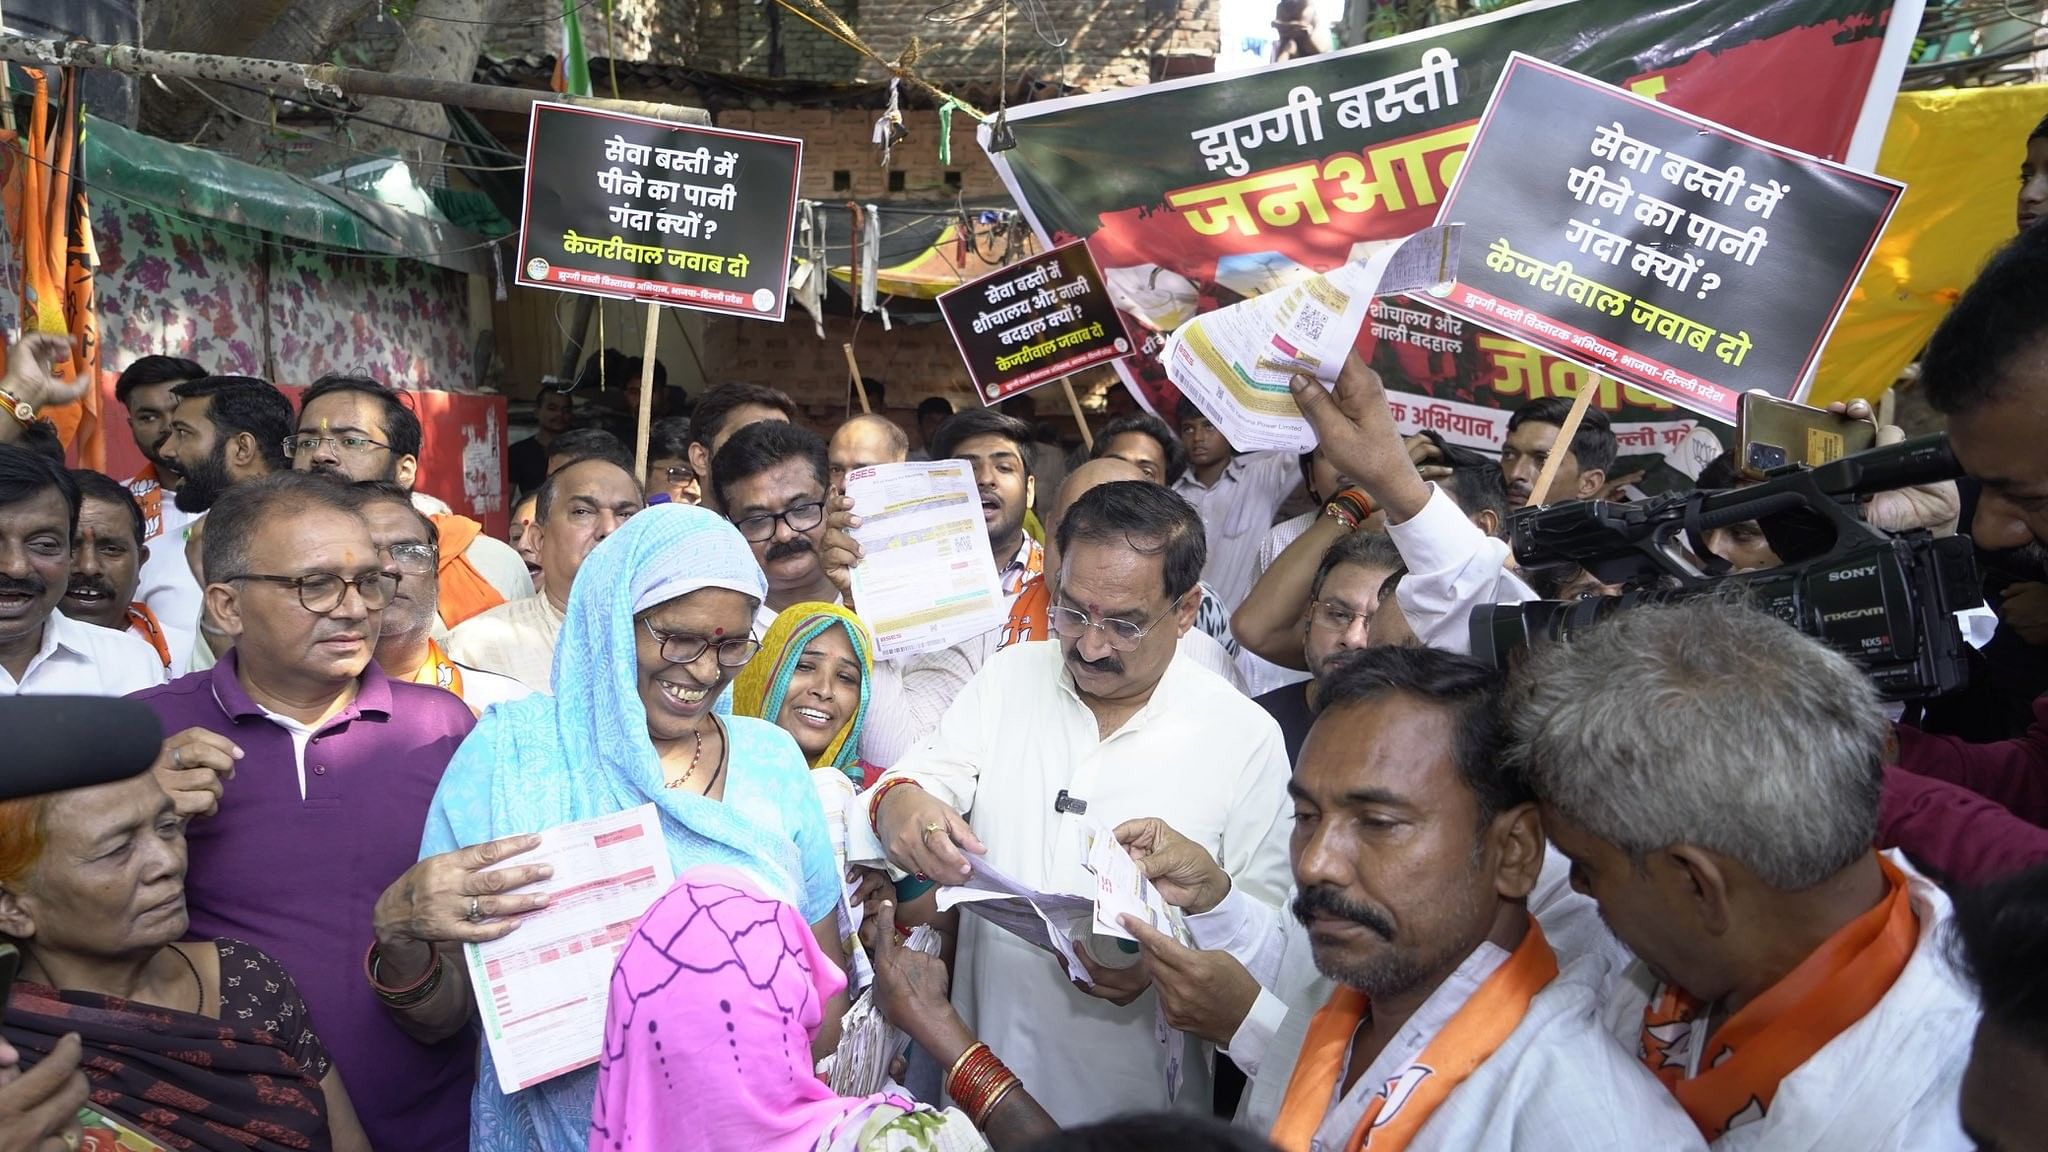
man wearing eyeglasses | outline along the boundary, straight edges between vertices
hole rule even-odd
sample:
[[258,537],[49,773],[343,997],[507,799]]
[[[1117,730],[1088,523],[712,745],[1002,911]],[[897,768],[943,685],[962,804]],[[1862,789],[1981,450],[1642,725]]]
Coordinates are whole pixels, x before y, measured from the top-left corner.
[[[1179,652],[1179,638],[1193,626],[1206,542],[1201,520],[1189,502],[1160,484],[1122,480],[1094,487],[1068,509],[1056,535],[1060,561],[1048,608],[1053,640],[1013,644],[994,654],[954,701],[933,733],[849,809],[849,856],[955,885],[969,877],[973,856],[1037,891],[1094,894],[1097,883],[1083,866],[1085,837],[1164,806],[1181,813],[1243,891],[1277,906],[1287,886],[1286,755],[1276,724],[1228,682]],[[1198,1040],[1158,1035],[1158,1004],[1135,954],[1109,939],[1077,941],[1084,967],[1077,971],[972,914],[963,918],[952,995],[962,1014],[1063,1126],[1147,1108],[1206,1111],[1211,1101],[1208,1062]]]
[[403,576],[378,550],[364,515],[364,494],[331,477],[285,472],[235,485],[209,511],[203,558],[208,605],[232,641],[215,666],[134,696],[154,709],[169,736],[153,770],[190,825],[187,900],[194,931],[245,940],[277,957],[292,973],[335,1061],[364,1096],[357,1109],[373,1146],[454,1151],[467,1148],[467,1103],[475,1066],[473,1038],[428,1047],[404,1035],[384,1010],[362,972],[363,934],[383,887],[414,864],[427,811],[446,764],[475,721],[463,702],[436,688],[396,681],[373,662],[373,652]]
[[756,615],[755,635],[764,635],[784,607],[807,602],[840,603],[840,592],[826,574],[821,547],[826,530],[828,458],[826,442],[803,426],[780,421],[762,421],[739,428],[718,451],[711,466],[717,502],[750,545],[766,577],[769,590]]
[[1381,606],[1380,588],[1401,565],[1400,552],[1388,537],[1381,534],[1354,531],[1341,537],[1326,550],[1311,585],[1310,598],[1301,616],[1299,635],[1311,679],[1281,686],[1254,698],[1280,725],[1290,763],[1297,761],[1302,745],[1315,718],[1319,686],[1330,679],[1352,655],[1372,645],[1374,619]]
[[351,482],[379,481],[394,484],[408,493],[415,506],[432,518],[437,530],[439,601],[437,639],[461,623],[506,602],[532,595],[532,584],[523,561],[511,546],[484,533],[478,521],[452,512],[445,503],[415,490],[424,439],[420,419],[399,392],[369,377],[330,374],[315,381],[302,396],[296,432],[283,444],[295,470],[327,473]]
[[532,690],[511,677],[460,663],[448,655],[432,635],[437,619],[439,562],[436,523],[412,504],[409,493],[394,484],[370,480],[355,485],[364,497],[363,515],[379,554],[400,578],[392,602],[384,612],[374,657],[379,667],[394,680],[434,686],[455,694],[479,717],[491,705],[531,696]]

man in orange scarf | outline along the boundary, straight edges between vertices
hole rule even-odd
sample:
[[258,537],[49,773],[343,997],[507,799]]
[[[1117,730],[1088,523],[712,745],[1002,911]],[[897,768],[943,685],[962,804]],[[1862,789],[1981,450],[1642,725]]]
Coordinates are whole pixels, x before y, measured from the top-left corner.
[[1513,724],[1516,760],[1542,801],[1544,827],[1573,864],[1574,885],[1597,901],[1602,917],[1638,960],[1606,990],[1609,1027],[1668,1088],[1714,1148],[1940,1152],[1973,1148],[1957,1122],[1958,1089],[1978,1014],[1976,998],[1952,970],[1942,943],[1950,902],[1901,858],[1874,849],[1888,727],[1874,689],[1849,660],[1762,612],[1717,601],[1625,612],[1609,624],[1531,654]]
[[[1703,1143],[1655,1080],[1602,1027],[1598,1008],[1611,963],[1602,950],[1582,948],[1591,908],[1581,905],[1549,923],[1576,944],[1560,957],[1530,910],[1544,870],[1546,844],[1534,799],[1519,776],[1501,766],[1503,677],[1486,664],[1429,648],[1360,651],[1324,679],[1320,710],[1288,784],[1294,807],[1292,911],[1323,984],[1305,997],[1286,960],[1304,943],[1156,821],[1130,821],[1116,830],[1167,899],[1187,909],[1196,942],[1237,954],[1262,986],[1283,989],[1291,1000],[1279,1029],[1250,1042],[1270,994],[1235,981],[1238,1022],[1224,1039],[1234,1060],[1250,1058],[1257,1077],[1244,1114],[1285,1152],[1562,1149],[1578,1152],[1699,1149]],[[1208,957],[1128,919],[1172,1021],[1187,1008],[1175,985]]]
[[[292,465],[296,470],[328,472],[354,482],[385,481],[412,492],[415,505],[428,505],[430,499],[414,491],[422,442],[420,420],[399,392],[365,376],[328,375],[314,382],[302,396],[297,431],[291,446]],[[452,513],[436,501],[426,508],[438,531],[439,634],[506,601],[534,594],[524,561],[510,546],[484,534],[478,521]]]

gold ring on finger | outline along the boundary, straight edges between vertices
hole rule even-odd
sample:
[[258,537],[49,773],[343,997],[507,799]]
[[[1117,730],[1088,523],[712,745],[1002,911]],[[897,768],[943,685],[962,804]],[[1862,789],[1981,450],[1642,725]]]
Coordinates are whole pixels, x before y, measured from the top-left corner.
[[924,825],[921,831],[921,840],[926,840],[932,833],[944,831],[945,825],[941,822],[933,821]]

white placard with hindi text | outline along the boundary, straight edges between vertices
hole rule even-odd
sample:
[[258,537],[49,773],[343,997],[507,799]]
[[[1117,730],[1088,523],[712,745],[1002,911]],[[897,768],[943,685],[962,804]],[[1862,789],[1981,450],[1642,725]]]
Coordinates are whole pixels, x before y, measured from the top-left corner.
[[876,638],[877,658],[884,660],[947,648],[1000,626],[1007,619],[1007,606],[991,550],[972,468],[959,460],[877,465],[852,471],[845,477],[845,491],[862,523],[852,533],[864,556],[852,573],[853,606]]
[[655,805],[647,804],[616,814],[546,829],[537,848],[516,858],[515,864],[551,864],[555,872],[543,887],[551,896],[549,907],[528,917],[516,932],[500,940],[464,946],[467,967],[502,1091],[512,1093],[597,1062],[602,1048],[605,1014],[614,964],[640,917],[675,881]]

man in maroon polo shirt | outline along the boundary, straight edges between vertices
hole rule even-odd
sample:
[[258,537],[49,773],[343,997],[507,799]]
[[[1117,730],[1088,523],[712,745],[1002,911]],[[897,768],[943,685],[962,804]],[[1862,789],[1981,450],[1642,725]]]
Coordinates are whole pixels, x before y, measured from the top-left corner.
[[190,824],[187,891],[194,936],[245,940],[279,958],[297,982],[375,1148],[461,1152],[468,1144],[468,1103],[476,1065],[472,1035],[423,1046],[395,1026],[362,972],[374,904],[385,887],[415,862],[428,807],[448,760],[474,723],[467,706],[440,688],[390,681],[372,660],[382,613],[396,590],[396,568],[380,555],[360,512],[361,494],[328,476],[285,472],[237,485],[214,504],[203,546],[207,604],[234,642],[216,666],[134,696],[153,707],[170,737],[154,769]]

